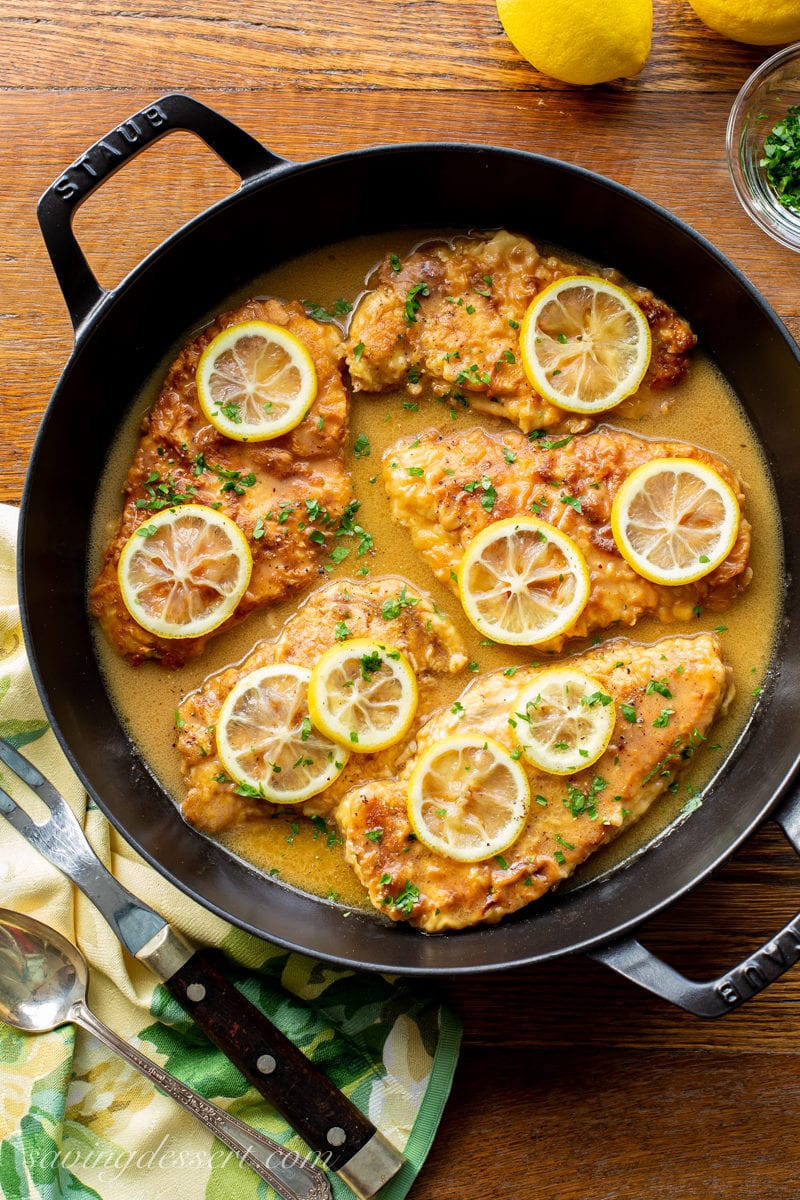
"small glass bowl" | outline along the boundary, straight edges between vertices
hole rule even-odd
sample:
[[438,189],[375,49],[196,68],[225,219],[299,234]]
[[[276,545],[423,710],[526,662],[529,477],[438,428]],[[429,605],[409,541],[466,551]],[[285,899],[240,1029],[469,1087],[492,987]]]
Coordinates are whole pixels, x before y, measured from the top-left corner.
[[787,248],[800,252],[800,216],[780,203],[760,163],[764,155],[764,141],[773,128],[792,106],[800,105],[800,42],[787,47],[769,58],[749,77],[736,98],[729,117],[726,136],[728,164],[736,194],[745,211],[767,234]]

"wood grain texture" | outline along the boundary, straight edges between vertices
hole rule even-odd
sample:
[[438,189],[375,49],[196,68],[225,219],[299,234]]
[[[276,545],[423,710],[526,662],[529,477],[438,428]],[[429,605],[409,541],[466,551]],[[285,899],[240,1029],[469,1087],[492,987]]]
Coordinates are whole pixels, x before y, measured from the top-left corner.
[[[88,78],[100,78],[104,89],[130,88],[132,77],[140,87],[162,90],[212,85],[237,92],[271,90],[333,93],[355,89],[474,92],[489,89],[564,91],[567,87],[535,71],[520,58],[505,36],[494,5],[483,0],[347,0],[299,5],[289,0],[247,0],[234,6],[219,0],[207,0],[201,7],[189,0],[150,4],[138,10],[85,0],[46,0],[32,9],[24,0],[4,0],[0,16],[0,30],[8,52],[0,66],[0,87],[30,87],[72,92]],[[761,49],[732,44],[703,26],[682,0],[656,0],[652,53],[640,77],[607,85],[607,90],[661,90],[707,92],[736,89],[764,56]]]
[[510,1052],[501,1048],[476,1052],[462,1060],[444,1122],[425,1169],[409,1195],[415,1200],[462,1200],[467,1195],[513,1200],[529,1196],[542,1200],[636,1200],[659,1197],[663,1200],[787,1200],[798,1195],[800,1172],[789,1149],[789,1125],[800,1104],[796,1053],[773,1053],[766,1062],[760,1052],[737,1054],[695,1051],[678,1054],[668,1048],[643,1052],[572,1048]]
[[[279,155],[298,162],[369,145],[424,140],[490,143],[543,153],[599,171],[662,204],[707,237],[746,274],[800,339],[798,259],[755,229],[737,205],[728,178],[723,146],[727,116],[737,89],[771,49],[736,45],[702,27],[685,0],[656,0],[653,51],[639,78],[580,90],[549,80],[520,59],[503,35],[492,0],[320,0],[303,7],[285,0],[160,1],[126,9],[108,0],[0,0],[0,104],[2,108],[0,223],[0,359],[3,368],[0,500],[19,501],[32,439],[72,344],[70,324],[35,222],[35,201],[61,170],[119,122],[170,90],[186,90],[241,125]],[[465,1047],[449,1108],[425,1170],[411,1191],[412,1200],[535,1195],[544,1200],[731,1200],[797,1200],[800,1180],[786,1149],[787,1127],[799,1119],[800,971],[795,969],[743,1008],[718,1021],[701,1023],[584,958],[570,958],[540,966],[447,981],[440,989],[465,1020]],[[713,877],[640,931],[646,945],[692,978],[710,978],[745,957],[800,909],[800,865],[776,827],[768,825]],[[207,149],[188,134],[174,134],[129,164],[84,205],[75,222],[79,239],[102,284],[111,287],[178,226],[235,189],[238,180]]]

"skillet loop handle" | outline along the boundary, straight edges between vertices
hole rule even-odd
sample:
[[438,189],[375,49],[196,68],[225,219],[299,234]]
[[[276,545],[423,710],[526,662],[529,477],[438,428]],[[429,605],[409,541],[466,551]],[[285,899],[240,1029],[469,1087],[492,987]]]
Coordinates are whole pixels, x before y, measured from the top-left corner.
[[246,184],[284,161],[227,118],[189,96],[175,93],[163,97],[118,125],[74,161],[42,196],[37,207],[40,228],[77,337],[98,305],[109,293],[99,285],[75,237],[72,226],[74,214],[83,202],[107,179],[147,147],[173,131],[188,131],[201,138]]
[[[743,1004],[776,980],[800,960],[800,912],[774,936],[743,961],[718,978],[705,982],[691,981],[656,956],[631,935],[588,952],[587,956],[606,965],[641,987],[699,1017],[714,1018],[722,1016]],[[772,815],[796,851],[800,854],[800,789]]]

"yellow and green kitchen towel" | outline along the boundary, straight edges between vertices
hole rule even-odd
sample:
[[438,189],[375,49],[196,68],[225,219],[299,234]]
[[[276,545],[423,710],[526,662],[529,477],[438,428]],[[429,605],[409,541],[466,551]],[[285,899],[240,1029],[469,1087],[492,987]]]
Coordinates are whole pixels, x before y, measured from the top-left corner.
[[[380,1192],[380,1200],[402,1200],[430,1149],[450,1087],[458,1054],[460,1027],[455,1015],[424,990],[373,974],[339,969],[278,948],[225,923],[174,888],[132,850],[89,799],[62,754],[39,701],[25,655],[15,585],[16,508],[0,505],[0,734],[24,752],[67,798],[101,859],[131,892],[142,897],[194,942],[223,949],[228,957],[228,976],[328,1075],[407,1157],[405,1168]],[[275,1192],[191,1116],[91,1036],[68,1025],[48,1034],[25,1035],[0,1022],[0,1195],[6,1200],[138,1200],[149,1194],[180,1195],[181,1200],[272,1200]],[[247,1123],[311,1159],[310,1151],[234,1066],[204,1036],[148,970],[125,953],[93,905],[0,816],[0,906],[29,914],[58,930],[79,947],[90,965],[89,1004],[100,1018],[170,1072]],[[24,788],[0,765],[0,784],[25,807]],[[329,1176],[335,1200],[350,1200],[352,1193],[336,1175]]]

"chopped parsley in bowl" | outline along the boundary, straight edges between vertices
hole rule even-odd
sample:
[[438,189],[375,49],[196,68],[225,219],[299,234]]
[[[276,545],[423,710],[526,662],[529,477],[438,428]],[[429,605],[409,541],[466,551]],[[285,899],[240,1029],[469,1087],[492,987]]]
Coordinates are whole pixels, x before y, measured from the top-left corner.
[[800,252],[800,42],[779,51],[759,67],[744,84],[731,110],[727,130],[728,163],[735,191],[744,209],[761,229],[787,248]]

